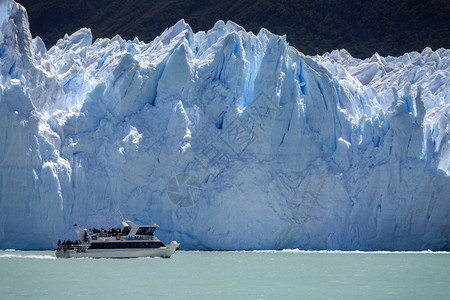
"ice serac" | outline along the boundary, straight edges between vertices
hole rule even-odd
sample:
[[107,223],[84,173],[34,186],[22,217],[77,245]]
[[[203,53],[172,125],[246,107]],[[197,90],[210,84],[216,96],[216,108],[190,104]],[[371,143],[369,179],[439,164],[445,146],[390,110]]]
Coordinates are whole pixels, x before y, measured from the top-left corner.
[[343,49],[319,56],[306,56],[287,44],[286,37],[275,35],[263,29],[256,35],[231,22],[218,21],[209,32],[195,32],[182,20],[147,45],[139,40],[125,41],[119,36],[93,41],[90,29],[81,29],[70,36],[66,35],[48,51],[39,37],[32,39],[25,9],[11,0],[0,1],[0,248],[51,248],[58,238],[71,237],[74,223],[90,227],[117,227],[121,215],[138,223],[157,222],[160,226],[158,237],[165,241],[178,240],[184,249],[279,249],[450,250],[450,121],[450,50],[442,49],[408,53],[400,57],[382,57],[376,54],[365,60],[356,59]]

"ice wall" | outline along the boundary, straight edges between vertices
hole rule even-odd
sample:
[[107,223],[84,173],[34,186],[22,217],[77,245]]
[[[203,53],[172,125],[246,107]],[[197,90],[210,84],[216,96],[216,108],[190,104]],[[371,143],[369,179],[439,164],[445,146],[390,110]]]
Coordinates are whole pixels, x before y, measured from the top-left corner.
[[256,35],[231,22],[218,22],[210,31],[196,33],[182,20],[148,44],[135,40],[126,42],[120,38],[92,40],[91,30],[82,29],[62,39],[48,51],[39,37],[32,40],[25,10],[12,0],[0,1],[0,248],[51,248],[58,238],[72,237],[74,223],[89,227],[117,227],[121,215],[140,223],[159,223],[159,236],[163,241],[179,240],[183,249],[277,249],[281,248],[387,250],[450,249],[450,188],[449,93],[450,51],[445,49],[408,53],[400,57],[382,57],[377,54],[366,60],[355,59],[344,50],[313,57],[306,56],[289,46],[285,39],[263,29]]

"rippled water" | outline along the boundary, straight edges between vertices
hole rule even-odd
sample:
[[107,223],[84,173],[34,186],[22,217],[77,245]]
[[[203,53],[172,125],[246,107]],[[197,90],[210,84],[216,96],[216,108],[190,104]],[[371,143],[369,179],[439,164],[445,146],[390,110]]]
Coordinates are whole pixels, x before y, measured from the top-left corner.
[[317,252],[290,250],[286,251],[223,252],[201,252],[179,251],[170,259],[149,258],[137,259],[56,259],[53,251],[0,251],[0,299],[152,299],[164,297],[168,299],[449,299],[450,291],[450,253],[416,252]]

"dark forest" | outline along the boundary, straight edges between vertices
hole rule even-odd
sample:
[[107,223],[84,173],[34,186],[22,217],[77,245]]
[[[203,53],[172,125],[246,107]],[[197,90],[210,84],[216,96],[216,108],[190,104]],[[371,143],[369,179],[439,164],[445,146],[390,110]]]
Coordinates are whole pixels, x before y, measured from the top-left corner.
[[277,1],[263,0],[251,1],[235,0],[209,1],[179,0],[48,0],[44,1],[28,0],[18,0],[27,8],[32,35],[42,37],[48,49],[67,33],[70,34],[83,27],[91,28],[94,38],[103,37],[111,38],[117,34],[127,40],[135,37],[148,43],[179,20],[184,19],[195,32],[210,30],[217,20],[230,20],[257,34],[262,27],[280,35],[286,35],[288,43],[307,55],[313,55],[344,48],[356,57],[363,58],[369,57],[376,52],[384,56],[398,56],[411,51],[421,51],[426,47],[430,47],[434,50],[441,48],[450,48],[450,0],[401,0],[397,1],[387,0],[364,1],[360,0],[283,0]]

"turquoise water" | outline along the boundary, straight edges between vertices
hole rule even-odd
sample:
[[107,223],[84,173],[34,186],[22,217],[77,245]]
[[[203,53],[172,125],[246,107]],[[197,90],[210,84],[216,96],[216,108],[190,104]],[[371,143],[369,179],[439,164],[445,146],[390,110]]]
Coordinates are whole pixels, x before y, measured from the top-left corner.
[[450,253],[433,253],[429,252],[401,253],[315,252],[297,251],[230,252],[201,252],[179,251],[170,259],[151,258],[133,259],[55,259],[53,251],[0,251],[0,299],[153,299],[157,298],[176,299],[450,299]]

